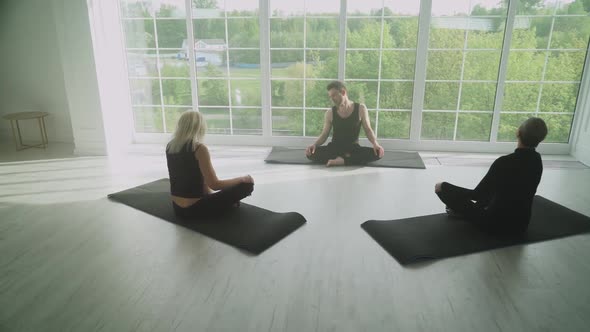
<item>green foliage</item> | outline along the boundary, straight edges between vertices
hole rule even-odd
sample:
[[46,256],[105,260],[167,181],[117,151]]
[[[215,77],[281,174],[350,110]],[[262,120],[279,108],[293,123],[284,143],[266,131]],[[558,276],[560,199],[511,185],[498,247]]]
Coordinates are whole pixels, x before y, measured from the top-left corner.
[[[502,0],[494,9],[476,5],[469,14],[492,29],[484,30],[432,26],[429,34],[423,119],[421,131],[423,139],[489,140],[494,102],[498,93],[503,94],[498,140],[515,141],[515,129],[526,118],[536,115],[545,119],[550,127],[547,142],[567,142],[579,87],[590,31],[590,0],[578,0],[559,7],[556,13],[582,15],[577,17],[534,17],[525,15],[553,15],[555,8],[541,0],[520,0],[517,9],[518,28],[513,31],[504,92],[496,90],[508,0]],[[271,92],[272,106],[288,109],[273,109],[273,129],[277,135],[318,135],[322,128],[324,113],[331,105],[326,89],[327,80],[336,79],[338,74],[339,20],[333,17],[322,18],[289,16],[270,18],[270,38],[272,70]],[[368,50],[347,50],[345,61],[345,78],[350,98],[366,104],[371,111],[371,119],[380,138],[409,138],[413,96],[418,25],[418,18],[387,17],[383,19],[366,17],[360,14],[347,20],[347,48],[384,48],[383,52]],[[233,105],[260,107],[260,81],[239,78],[260,78],[260,30],[257,12],[235,11],[229,16],[256,16],[252,18],[233,18],[227,21],[228,36],[223,18],[200,18],[192,20],[196,39],[227,39],[230,48],[255,48],[251,50],[230,50],[228,54],[231,78],[229,94],[226,73],[212,66],[198,68],[198,77],[218,77],[222,79],[199,79],[198,91],[199,103],[213,132],[224,133],[230,122],[229,97]],[[149,3],[145,1],[121,6],[125,17],[144,17],[146,20],[124,20],[127,48],[155,48],[156,37],[160,47],[179,48],[186,36],[186,22],[182,19],[160,20],[156,17],[172,17],[173,8],[164,4],[153,14]],[[192,105],[190,80],[163,79],[161,83],[164,105]],[[261,128],[260,109],[233,109],[231,118],[235,132],[250,133]],[[137,120],[153,119],[155,125],[144,130],[162,130],[162,112],[142,108],[135,111]],[[188,66],[176,66],[167,61],[161,61],[161,77],[188,77]],[[193,8],[217,8],[216,0],[193,0]],[[160,82],[153,81],[148,96],[159,105]],[[166,109],[167,128],[177,114]],[[334,50],[302,50],[306,48],[329,48]],[[380,16],[382,9],[374,9],[371,14]],[[150,115],[143,118],[139,115],[141,109]],[[396,14],[386,8],[386,17]],[[298,50],[278,50],[274,48],[294,48]],[[207,109],[208,105],[222,108]]]

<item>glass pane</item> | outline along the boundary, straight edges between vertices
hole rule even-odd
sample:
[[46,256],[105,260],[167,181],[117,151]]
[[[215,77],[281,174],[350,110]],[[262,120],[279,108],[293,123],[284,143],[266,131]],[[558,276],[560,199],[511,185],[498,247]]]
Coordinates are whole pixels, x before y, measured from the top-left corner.
[[294,18],[286,19],[270,18],[270,28],[271,48],[302,48],[304,45],[304,18]]
[[[569,137],[573,116],[572,114],[539,114],[538,116],[545,120],[548,128],[548,133],[544,142],[549,143],[566,143],[569,141]],[[498,136],[498,141],[509,141],[516,142],[516,132],[521,123],[530,117],[535,116],[534,114],[502,114],[500,120],[500,124]]]
[[326,110],[305,110],[305,125],[306,123],[305,134],[307,136],[311,136],[315,137],[320,135],[323,128],[324,118]]
[[474,83],[464,82],[462,85],[460,110],[477,110],[484,111],[488,110],[493,111],[496,89],[496,83]]
[[196,52],[196,57],[195,61],[196,63],[197,77],[200,78],[223,77],[227,76],[227,67],[225,57],[225,52]]
[[552,81],[581,81],[585,58],[585,52],[579,52],[555,51],[550,53],[547,64],[545,80]]
[[470,0],[452,0],[454,1],[432,0],[432,16],[467,16],[469,13],[470,5]]
[[337,79],[338,75],[338,51],[312,50],[308,50],[306,53],[306,63],[307,63],[305,76],[308,78],[318,78]]
[[433,113],[427,112],[423,114],[421,137],[423,139],[446,140],[453,140],[453,135],[454,133],[456,113]]
[[368,16],[370,15],[379,16],[381,15],[378,8],[383,8],[383,0],[364,0],[362,1],[348,1],[347,6],[347,16]]
[[579,86],[579,84],[544,84],[542,91],[539,109],[540,112],[565,112],[574,113],[575,109]]
[[[195,42],[195,48],[200,49],[213,49],[217,50],[221,48],[225,48],[225,42],[226,38],[225,29],[225,19],[195,19],[193,22],[193,26]],[[202,40],[202,44],[198,42]]]
[[304,106],[303,105],[303,81],[299,80],[271,80],[271,101],[272,106],[300,107]]
[[146,18],[154,16],[154,12],[151,4],[149,1],[141,0],[120,0],[121,17],[126,18],[137,18],[146,17]]
[[322,81],[306,80],[305,107],[313,107],[330,108],[332,105],[332,103],[328,96],[326,88],[330,81]]
[[184,105],[190,107],[192,104],[191,81],[184,79],[180,80],[176,79],[163,79],[162,82],[163,99],[164,105]]
[[538,51],[534,52],[526,51],[510,51],[509,55],[507,71],[507,80],[537,81],[541,81],[542,71],[545,60],[545,51],[540,52]]
[[459,88],[459,83],[426,82],[425,93],[424,105],[424,109],[441,110],[457,110],[457,103]]
[[258,12],[259,0],[225,0],[225,4],[227,15],[231,17],[240,16],[258,16]]
[[300,16],[304,14],[304,1],[296,1],[274,0],[270,0],[270,10],[271,16]]
[[382,54],[381,79],[409,79],[413,80],[414,76],[416,52],[414,51],[383,51]]
[[523,122],[535,114],[526,114],[520,113],[516,114],[506,113],[502,113],[500,116],[500,123],[499,127],[497,140],[507,142],[516,142],[517,140],[516,133],[517,135],[517,130],[522,123]]
[[133,111],[135,131],[139,133],[162,133],[164,132],[163,128],[162,115],[161,109],[158,107],[133,107]]
[[303,50],[292,51],[282,50],[278,50],[274,51],[271,51],[271,77],[292,78],[303,78],[304,74],[304,69],[303,60],[304,54]]
[[233,134],[236,135],[262,135],[262,124],[261,109],[248,109],[232,108]]
[[[502,17],[498,17],[496,18],[474,18],[470,20],[470,26],[471,30],[468,32],[467,39],[467,49],[479,49],[483,48],[488,49],[501,49],[504,35],[504,26],[506,18]],[[475,24],[480,22],[478,21],[482,21],[482,27],[476,27]]]
[[379,48],[381,44],[381,19],[367,19],[349,18],[347,21],[346,48]]
[[216,106],[225,106],[229,105],[228,100],[228,90],[227,81],[223,79],[199,79],[198,82],[198,89],[197,89],[199,101],[199,105]]
[[195,18],[217,18],[225,16],[224,15],[223,7],[224,1],[209,0],[200,0],[196,1],[192,1],[192,12],[193,10],[192,16]]
[[471,113],[459,113],[458,117],[457,132],[456,139],[463,141],[489,141],[490,137],[492,118],[493,114]]
[[463,60],[463,51],[434,51],[430,50],[428,53],[427,76],[427,80],[459,80],[461,75],[461,68]]
[[158,43],[158,48],[181,48],[186,45],[187,33],[187,25],[186,20],[182,19],[181,20],[173,19],[158,19],[156,20]]
[[155,36],[154,31],[153,20],[149,19],[150,20],[124,20],[123,24],[125,39],[125,46],[128,48],[155,48]]
[[261,106],[261,95],[260,80],[231,80],[230,85],[231,83],[232,94],[231,92],[232,104],[234,106]]
[[229,50],[229,65],[230,75],[233,77],[253,77],[260,78],[260,51],[256,50]]
[[407,112],[395,112],[379,111],[378,115],[379,119],[378,128],[377,133],[379,138],[406,139],[408,139],[410,134],[411,113]]
[[320,1],[306,1],[305,4],[306,16],[338,16],[340,13],[340,0],[324,0]]
[[183,50],[169,50],[165,51],[159,51],[160,71],[161,77],[169,77],[171,78],[184,77],[188,78],[190,75],[190,66],[187,58],[184,58]]
[[150,77],[158,77],[156,58],[155,54],[147,54],[146,51],[127,51],[127,61],[128,75],[130,76],[141,77],[145,76]]
[[303,109],[272,109],[272,136],[303,136]]
[[420,6],[420,1],[395,0],[384,0],[384,5],[385,9],[384,16],[399,15],[411,15],[416,16],[419,14]]
[[470,16],[498,16],[496,15],[502,16],[507,14],[507,9],[508,1],[472,0],[470,2],[471,7],[470,12]]
[[453,28],[455,23],[457,25],[456,18],[432,18],[431,24],[429,44],[429,49],[447,49],[451,48],[456,49],[463,49],[465,42],[465,29]]
[[418,17],[412,17],[410,18],[384,18],[384,26],[383,31],[384,35],[383,40],[383,48],[417,48],[418,21]]
[[463,78],[465,80],[497,80],[499,70],[500,56],[500,52],[492,51],[468,51],[465,56],[465,60]]
[[190,109],[190,107],[186,108],[176,108],[178,107],[173,108],[169,107],[164,109],[165,120],[166,124],[166,133],[172,133],[175,131],[177,124],[178,120],[183,112],[184,112],[188,109]]
[[161,105],[160,88],[160,83],[158,79],[130,79],[130,85],[131,101],[133,105]]
[[555,5],[559,0],[536,0],[534,1],[517,1],[517,13],[519,14],[540,15],[545,14],[545,15],[549,14],[553,14]]
[[338,48],[339,44],[339,19],[337,18],[332,19],[318,18],[307,18],[306,23],[307,24],[306,31],[306,47],[311,48],[315,47],[324,48]]
[[346,51],[346,66],[345,70],[347,79],[378,79],[379,59],[379,51]]
[[362,82],[354,81],[346,83],[348,95],[351,100],[356,102],[365,104],[368,109],[376,109],[377,89],[377,82]]
[[546,138],[543,142],[550,143],[568,143],[569,139],[570,131],[573,119],[573,114],[539,114],[538,116],[542,118],[545,121],[548,128],[548,133]]
[[230,122],[229,109],[225,108],[208,108],[200,107],[199,110],[203,115],[206,121],[207,125],[207,134],[215,134],[230,135]]
[[506,83],[505,86],[504,99],[502,107],[502,111],[536,111],[538,97],[540,86],[539,84]]
[[241,18],[239,19],[228,19],[228,43],[230,48],[260,48],[260,41],[259,22],[258,18]]
[[552,18],[550,17],[530,17],[516,16],[514,24],[514,29],[511,42],[511,49],[545,49],[548,47]]
[[[585,49],[590,35],[590,16],[583,17],[556,17],[555,19],[551,41],[550,48],[576,49]],[[590,10],[590,4],[585,6]]]
[[379,108],[384,109],[412,109],[413,87],[413,82],[390,82],[382,81],[380,87],[380,103]]

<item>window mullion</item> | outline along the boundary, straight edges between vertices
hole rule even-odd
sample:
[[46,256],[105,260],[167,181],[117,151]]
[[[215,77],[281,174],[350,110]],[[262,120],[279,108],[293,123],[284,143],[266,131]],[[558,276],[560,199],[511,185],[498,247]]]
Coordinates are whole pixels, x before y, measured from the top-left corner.
[[431,14],[432,0],[421,0],[420,6],[418,35],[416,56],[414,85],[413,94],[412,109],[410,133],[410,141],[415,142],[420,140],[422,120],[422,111],[424,103],[426,74],[430,23],[431,19]]
[[517,4],[515,0],[510,0],[508,6],[508,13],[506,21],[502,50],[500,61],[497,86],[496,87],[492,124],[490,135],[490,142],[494,143],[497,142],[497,137],[499,129],[500,117],[504,96],[505,83],[507,74],[507,70],[512,36],[516,13]]

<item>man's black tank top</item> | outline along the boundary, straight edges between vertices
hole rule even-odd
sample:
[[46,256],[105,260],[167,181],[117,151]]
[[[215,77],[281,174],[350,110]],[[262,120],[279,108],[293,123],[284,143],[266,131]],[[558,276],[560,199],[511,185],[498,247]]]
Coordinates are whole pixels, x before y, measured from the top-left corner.
[[176,153],[168,153],[168,146],[166,150],[166,155],[172,195],[187,198],[198,198],[203,196],[204,179],[200,169],[198,161],[194,154],[196,150],[192,150],[193,144],[190,142],[184,145],[180,152]]
[[332,106],[333,119],[332,123],[333,127],[333,133],[332,142],[337,145],[344,146],[349,145],[354,143],[358,143],[359,136],[361,125],[361,121],[359,117],[359,104],[355,102],[354,105],[354,109],[351,115],[346,118],[341,118],[337,111],[337,106]]

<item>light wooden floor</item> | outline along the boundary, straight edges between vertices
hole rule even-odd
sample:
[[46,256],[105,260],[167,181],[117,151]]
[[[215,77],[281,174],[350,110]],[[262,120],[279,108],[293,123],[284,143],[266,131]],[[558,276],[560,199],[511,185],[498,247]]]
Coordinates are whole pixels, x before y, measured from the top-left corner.
[[[9,331],[479,331],[581,331],[590,326],[590,236],[584,235],[402,267],[359,227],[367,219],[392,219],[443,212],[443,207],[433,192],[434,183],[443,179],[472,188],[487,169],[481,166],[444,166],[435,159],[438,154],[424,154],[427,170],[364,168],[326,169],[320,166],[268,165],[263,162],[268,148],[216,147],[212,152],[219,176],[226,177],[250,173],[256,180],[255,192],[246,202],[277,211],[298,211],[308,219],[307,224],[259,256],[249,256],[228,246],[104,198],[107,194],[167,176],[164,156],[158,151],[140,149],[120,160],[110,161],[102,157],[70,158],[63,147],[52,155],[60,159],[18,162],[18,155],[3,154],[1,159],[14,161],[0,164],[0,332]],[[546,168],[538,194],[590,216],[590,169],[575,168]],[[460,156],[493,160],[493,156]],[[571,161],[567,156],[552,159]]]

